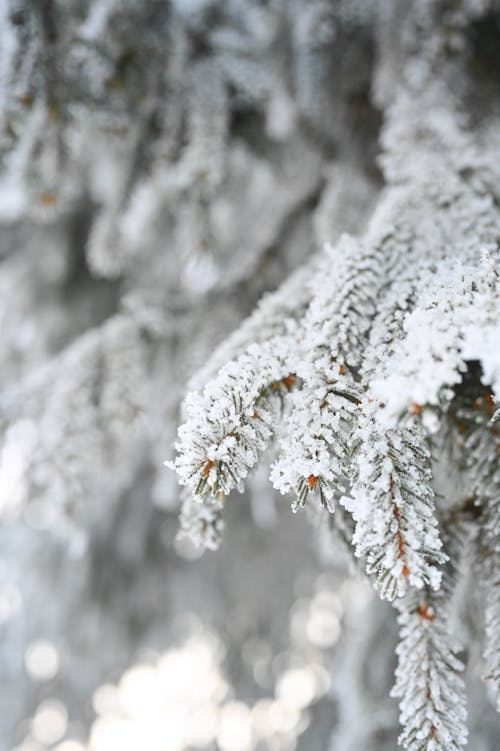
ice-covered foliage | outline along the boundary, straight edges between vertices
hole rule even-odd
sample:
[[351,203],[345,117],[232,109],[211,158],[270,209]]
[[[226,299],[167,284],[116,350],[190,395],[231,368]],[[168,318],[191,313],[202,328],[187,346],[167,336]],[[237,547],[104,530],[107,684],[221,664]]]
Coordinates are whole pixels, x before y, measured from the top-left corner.
[[[473,679],[479,673],[498,708],[500,673],[500,608],[498,424],[500,385],[499,333],[500,143],[500,8],[497,0],[268,0],[0,0],[0,514],[0,621],[3,643],[0,666],[17,684],[0,698],[0,743],[13,748],[24,742],[12,727],[26,728],[28,748],[41,745],[27,719],[35,708],[35,690],[19,691],[28,641],[50,632],[63,655],[59,685],[79,723],[87,723],[88,695],[100,681],[114,681],[152,634],[164,633],[171,598],[185,587],[169,546],[188,545],[184,536],[211,550],[220,545],[228,505],[242,526],[251,522],[246,504],[225,499],[232,491],[244,491],[253,519],[281,541],[273,497],[289,494],[294,512],[304,508],[318,526],[322,548],[338,566],[340,546],[381,596],[356,611],[363,638],[362,649],[351,610],[343,640],[344,663],[330,686],[338,711],[331,751],[393,751],[396,723],[387,697],[396,615],[379,600],[394,601],[402,630],[395,693],[401,700],[402,746],[410,751],[462,748],[467,738],[462,663],[467,667],[471,740],[483,751],[496,750],[492,718]],[[231,655],[249,652],[238,615],[225,614],[227,592],[258,591],[278,608],[283,582],[271,591],[258,546],[247,543],[236,565],[212,562],[217,574],[206,588],[190,580],[195,596],[226,625]],[[315,693],[297,709],[290,688],[294,713],[275,696],[268,727],[287,722],[295,729],[281,751],[294,748]],[[266,566],[299,571],[304,552],[290,536]],[[312,714],[310,748],[322,748],[336,712]],[[173,543],[179,504],[182,540]],[[268,680],[256,666],[251,681]],[[183,486],[162,465],[166,458]],[[262,488],[270,466],[269,494]],[[317,637],[317,623],[304,629]]]
[[[500,250],[500,216],[496,184],[498,144],[482,121],[470,117],[471,83],[463,80],[471,56],[475,18],[487,10],[475,5],[420,2],[397,15],[391,2],[378,16],[379,57],[373,95],[385,110],[380,163],[387,183],[365,230],[326,245],[302,277],[296,276],[262,305],[216,356],[217,367],[227,360],[220,373],[186,403],[190,418],[180,429],[174,468],[203,510],[206,496],[221,497],[242,484],[275,434],[278,454],[271,467],[271,483],[282,493],[291,493],[293,511],[319,499],[345,538],[346,522],[338,504],[352,515],[351,544],[383,598],[395,601],[402,630],[394,695],[401,698],[401,746],[410,751],[460,749],[467,741],[465,690],[454,637],[451,602],[461,579],[458,573],[450,585],[442,585],[443,567],[455,567],[441,539],[451,539],[470,510],[470,501],[461,501],[451,481],[439,486],[440,473],[458,472],[476,511],[476,536],[468,566],[477,567],[484,590],[477,613],[484,613],[484,678],[498,697],[499,665],[499,477],[496,415],[500,398]],[[240,441],[234,433],[282,379],[290,379],[291,389],[282,389],[264,433],[250,426]],[[286,332],[286,364],[275,370],[275,331]],[[298,280],[303,284],[295,306],[279,303]],[[398,34],[398,45],[385,49],[391,34]],[[248,365],[258,352],[259,368]],[[476,619],[481,632],[483,614]]]
[[412,751],[423,749],[430,751],[459,751],[467,742],[465,690],[462,674],[464,667],[456,655],[460,648],[455,642],[441,613],[428,601],[422,599],[413,595],[398,602],[399,620],[401,631],[401,640],[396,652],[399,658],[393,695],[401,698],[401,720],[404,730],[399,739],[401,746]]
[[[194,392],[186,402],[188,419],[179,432],[179,443],[180,459],[174,464],[183,484],[188,485],[196,497],[209,493],[213,496],[224,496],[241,483],[270,442],[279,413],[284,393],[295,385],[296,377],[290,371],[289,340],[275,338],[261,346],[256,344],[249,347],[245,353],[222,368],[218,376],[205,388],[201,397]],[[212,407],[206,411],[207,402]]]
[[500,311],[499,255],[496,247],[491,256],[487,254],[477,261],[477,266],[468,266],[459,262],[438,264],[425,275],[425,286],[411,311],[404,321],[402,338],[372,387],[378,399],[385,401],[387,413],[397,415],[407,410],[409,405],[443,406],[453,397],[453,388],[459,383],[467,362],[477,362],[481,365],[483,382],[491,385],[497,395],[500,391],[500,351],[498,347],[498,322]]
[[352,540],[357,556],[366,559],[367,573],[376,575],[375,584],[383,597],[391,600],[404,594],[408,585],[421,588],[426,584],[438,590],[441,578],[439,566],[446,558],[441,551],[442,547],[434,511],[434,493],[431,482],[430,455],[419,429],[406,427],[381,430],[376,426],[376,418],[372,416],[354,432],[353,449],[354,461],[350,496],[343,496],[342,503],[352,514],[356,524]]

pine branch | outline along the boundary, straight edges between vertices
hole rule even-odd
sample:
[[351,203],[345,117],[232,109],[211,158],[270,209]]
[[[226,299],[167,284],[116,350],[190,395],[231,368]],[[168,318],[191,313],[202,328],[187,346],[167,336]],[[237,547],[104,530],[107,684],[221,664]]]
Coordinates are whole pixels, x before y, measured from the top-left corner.
[[178,456],[170,466],[177,471],[180,483],[189,487],[195,495],[225,496],[241,483],[269,443],[281,413],[283,398],[294,385],[295,377],[290,371],[290,341],[286,339],[275,339],[262,345],[253,345],[242,355],[222,368],[217,378],[209,383],[201,394],[192,393],[186,398],[187,422],[179,428],[179,438],[176,444]]
[[290,397],[291,410],[286,422],[286,435],[281,441],[281,454],[271,469],[271,482],[282,493],[296,493],[296,498],[291,506],[294,512],[303,507],[309,495],[317,492],[323,505],[330,511],[334,510],[333,499],[336,492],[346,492],[349,466],[347,449],[354,416],[360,402],[360,391],[344,366],[332,361],[328,364],[328,356],[325,352],[322,367],[318,357],[315,364],[320,367],[320,373],[325,377],[308,383]]
[[412,591],[395,604],[399,612],[400,642],[397,648],[398,662],[395,685],[391,695],[400,698],[400,721],[403,727],[398,743],[407,751],[458,751],[466,745],[468,734],[466,724],[467,714],[462,662],[456,657],[459,647],[451,635],[441,609],[442,602],[440,597],[427,591],[420,593]]
[[479,510],[480,528],[477,542],[479,566],[485,603],[485,635],[484,654],[486,675],[485,679],[492,688],[497,710],[500,711],[500,502],[500,469],[499,465],[500,445],[500,431],[496,422],[491,422],[495,407],[488,391],[485,396],[477,401],[476,423],[466,441],[465,446],[468,464],[473,476],[475,500]]
[[223,498],[204,498],[202,503],[198,496],[194,496],[189,492],[184,491],[179,520],[180,526],[178,538],[187,537],[198,547],[210,550],[216,550],[220,545],[225,525],[223,518]]
[[372,385],[377,398],[386,403],[386,413],[388,425],[407,413],[413,403],[421,407],[432,404],[445,409],[453,397],[453,390],[461,381],[468,362],[478,362],[482,366],[484,382],[491,384],[495,392],[500,390],[500,363],[497,344],[497,324],[500,311],[500,292],[497,251],[492,256],[484,254],[479,268],[465,266],[453,260],[443,261],[430,272],[414,309],[404,322],[404,336],[385,365],[383,373],[374,379]]
[[443,552],[435,515],[434,493],[431,485],[430,455],[417,429],[405,428],[382,432],[377,424],[370,404],[369,416],[355,431],[353,442],[353,484],[349,498],[344,496],[342,503],[353,515],[356,525],[352,542],[358,557],[366,558],[366,573],[375,575],[375,585],[384,599],[392,600],[403,595],[409,585],[419,588],[429,585],[434,589],[438,589],[441,581],[440,566],[447,558]]
[[281,443],[281,455],[272,467],[271,478],[274,486],[283,493],[296,493],[292,508],[295,512],[304,505],[311,491],[318,491],[322,503],[329,511],[333,510],[332,500],[336,491],[346,489],[346,477],[349,471],[347,450],[354,416],[360,401],[361,390],[353,376],[374,310],[374,297],[381,280],[372,254],[351,237],[343,236],[335,248],[326,247],[325,256],[311,285],[314,291],[303,325],[303,351],[297,370],[302,382],[302,389],[291,398],[291,408],[286,427],[286,434]]

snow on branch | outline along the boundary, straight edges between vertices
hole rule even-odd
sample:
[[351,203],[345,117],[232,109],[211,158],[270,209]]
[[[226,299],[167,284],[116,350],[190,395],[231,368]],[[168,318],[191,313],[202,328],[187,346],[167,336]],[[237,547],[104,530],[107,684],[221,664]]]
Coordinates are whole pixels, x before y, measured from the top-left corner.
[[292,510],[302,507],[311,491],[318,491],[322,502],[329,510],[333,510],[332,500],[336,491],[345,491],[348,472],[347,454],[354,413],[359,405],[361,390],[355,377],[355,370],[374,309],[374,297],[380,282],[380,275],[371,253],[360,243],[345,234],[335,247],[326,245],[322,261],[310,284],[313,295],[302,326],[300,346],[301,352],[297,372],[301,379],[302,387],[290,400],[291,409],[287,420],[285,437],[281,440],[281,452],[271,471],[271,479],[275,487],[283,493],[291,492],[297,494]]
[[[353,416],[360,402],[359,389],[347,373],[345,365],[336,363],[325,351],[320,372],[322,376],[312,381],[306,381],[302,388],[290,396],[290,413],[286,422],[286,436],[280,440],[281,454],[271,468],[271,482],[282,493],[294,493],[296,497],[292,506],[293,512],[303,507],[309,494],[317,491],[324,506],[330,511],[334,510],[333,499],[336,491],[346,490],[348,470],[347,452]],[[316,366],[320,365],[320,357],[316,358]]]
[[431,483],[430,454],[416,428],[402,428],[381,432],[374,418],[370,417],[356,429],[353,443],[354,477],[350,496],[342,498],[342,503],[353,515],[356,525],[352,541],[358,557],[366,558],[366,573],[375,575],[375,585],[384,599],[392,600],[405,594],[408,585],[420,588],[427,584],[438,590],[441,579],[440,567],[446,560],[439,535],[435,509],[434,494]]
[[372,384],[375,395],[386,404],[385,416],[394,421],[408,410],[412,404],[423,406],[444,404],[452,398],[454,386],[461,382],[467,362],[478,362],[482,365],[484,383],[490,383],[495,394],[500,393],[500,337],[498,327],[500,312],[499,258],[497,250],[491,254],[484,254],[478,268],[455,261],[444,261],[430,269],[414,309],[404,320],[404,336],[385,366],[383,375],[374,379]]
[[400,746],[407,751],[458,751],[466,745],[468,736],[466,723],[465,692],[462,663],[456,656],[459,647],[449,632],[445,618],[434,599],[412,592],[396,604],[399,613],[400,635],[401,640],[397,648],[398,662],[395,685],[392,691],[393,696],[400,698],[400,720],[403,730],[399,738]]
[[222,368],[218,376],[206,386],[201,395],[194,392],[186,398],[187,421],[179,430],[179,436],[176,446],[178,457],[169,465],[177,471],[181,484],[188,486],[196,496],[212,495],[216,497],[227,495],[232,489],[239,487],[270,441],[282,410],[283,398],[294,385],[296,378],[291,369],[292,360],[289,340],[285,338],[275,338],[261,345],[253,345],[242,355]]
[[490,688],[498,710],[500,711],[500,504],[500,433],[496,422],[492,422],[494,407],[490,392],[485,392],[482,398],[478,399],[475,405],[475,419],[465,443],[468,465],[472,473],[474,497],[478,510],[480,528],[477,542],[480,579],[484,595],[485,611],[484,657],[485,663],[485,680]]

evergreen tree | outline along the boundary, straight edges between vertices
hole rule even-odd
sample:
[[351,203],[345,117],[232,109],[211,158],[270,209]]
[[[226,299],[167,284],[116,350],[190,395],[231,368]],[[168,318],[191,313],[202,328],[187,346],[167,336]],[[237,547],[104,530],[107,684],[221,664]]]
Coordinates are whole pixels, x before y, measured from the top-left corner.
[[[398,658],[393,696],[400,700],[399,746],[408,751],[445,751],[497,749],[499,739],[500,679],[500,485],[498,424],[500,391],[500,98],[500,6],[497,0],[311,0],[151,0],[0,0],[0,354],[0,501],[2,549],[0,572],[0,628],[6,630],[0,663],[15,688],[0,696],[0,742],[7,750],[110,751],[115,748],[234,751],[312,749],[384,751],[395,746],[397,731],[389,685]],[[276,493],[265,489],[261,468],[270,467],[271,486],[311,519],[321,557],[314,564],[297,542],[306,533],[275,512]],[[290,648],[282,632],[294,587],[306,567],[333,571],[336,590],[322,589],[291,608]],[[204,565],[214,579],[192,579],[174,553],[219,548],[227,514],[235,522],[224,547]],[[166,626],[192,596],[205,619],[205,630],[184,619],[182,649]],[[30,674],[52,682],[51,693],[36,692],[22,670],[23,658]],[[269,650],[257,638],[270,606],[278,621],[268,625]],[[234,491],[244,493],[259,531],[257,535]],[[189,655],[207,671],[203,681],[189,671]],[[93,695],[97,721],[89,714],[88,699],[101,683],[115,682]],[[330,686],[330,712],[319,712]],[[268,559],[258,540],[268,534]],[[222,672],[224,643],[228,653],[226,678]],[[238,653],[252,666],[247,679]]]

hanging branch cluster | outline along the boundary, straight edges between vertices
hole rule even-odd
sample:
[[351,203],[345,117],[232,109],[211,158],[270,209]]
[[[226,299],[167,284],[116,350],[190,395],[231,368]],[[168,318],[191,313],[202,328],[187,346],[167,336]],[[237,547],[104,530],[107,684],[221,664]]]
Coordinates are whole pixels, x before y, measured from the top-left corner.
[[464,666],[456,655],[460,648],[450,634],[442,612],[433,606],[436,596],[424,599],[412,592],[411,596],[397,602],[401,640],[397,648],[398,662],[395,685],[391,694],[401,700],[401,720],[404,730],[399,739],[402,747],[414,751],[418,749],[459,751],[467,742],[468,735],[466,725],[467,719],[465,689],[462,676]]
[[[216,356],[230,361],[199,395],[187,398],[189,420],[180,428],[174,467],[181,483],[195,492],[189,503],[189,522],[198,530],[196,506],[202,515],[207,500],[240,485],[277,431],[280,451],[270,470],[273,487],[292,496],[294,512],[317,495],[345,536],[345,510],[353,517],[352,552],[362,560],[381,597],[396,603],[401,630],[394,695],[401,699],[402,747],[411,751],[448,751],[462,748],[467,740],[464,669],[457,655],[461,648],[451,631],[451,602],[463,573],[457,565],[455,542],[471,504],[455,499],[455,491],[436,489],[451,435],[453,466],[473,499],[475,533],[469,549],[483,581],[485,678],[498,698],[500,669],[499,520],[500,476],[496,415],[500,389],[500,256],[498,246],[500,219],[495,196],[472,134],[462,125],[457,107],[442,85],[452,65],[444,39],[430,33],[434,43],[409,53],[395,102],[386,112],[382,158],[387,186],[362,238],[343,237],[308,266],[296,307],[282,305],[283,291],[278,289]],[[272,337],[263,342],[266,332],[276,330],[276,316],[287,336],[283,357]],[[293,374],[293,389],[279,387],[279,399],[272,394],[289,372]],[[415,39],[426,24],[416,10]],[[427,106],[429,112],[417,138],[415,128]],[[256,346],[244,338],[253,332],[260,332]],[[262,422],[254,428],[253,415],[262,411]],[[438,62],[444,71],[436,81]],[[190,533],[184,514],[183,532]]]
[[357,429],[354,447],[354,474],[350,495],[342,499],[343,504],[352,514],[355,521],[355,529],[352,539],[356,555],[366,560],[366,573],[375,575],[375,584],[382,597],[391,600],[404,594],[408,584],[421,589],[426,584],[437,590],[441,579],[439,567],[447,558],[443,553],[435,513],[435,500],[431,482],[430,455],[420,432],[416,427],[391,429],[382,433],[375,427],[373,417],[368,424]]
[[[278,420],[284,415],[279,457],[271,468],[271,480],[278,491],[295,493],[294,511],[317,493],[328,511],[334,513],[337,498],[354,519],[352,542],[355,555],[366,561],[366,568],[381,596],[389,600],[404,597],[399,605],[402,635],[395,695],[401,697],[404,749],[460,749],[466,742],[465,688],[455,646],[449,646],[445,615],[432,611],[433,593],[440,589],[443,565],[448,559],[439,534],[440,511],[433,486],[432,465],[440,458],[432,451],[456,417],[454,402],[462,403],[461,378],[473,362],[478,364],[479,379],[466,390],[472,405],[486,405],[489,411],[477,410],[469,422],[460,422],[459,442],[469,457],[464,468],[480,508],[477,558],[483,568],[486,600],[485,654],[488,681],[498,694],[499,676],[499,600],[498,596],[500,471],[496,423],[491,423],[498,387],[499,253],[476,248],[477,265],[473,267],[468,249],[464,261],[430,263],[426,255],[413,278],[411,290],[405,277],[398,295],[398,277],[382,277],[383,255],[361,253],[356,241],[343,239],[335,250],[325,250],[325,264],[309,284],[313,296],[308,311],[285,342],[275,339],[253,346],[226,366],[200,395],[191,395],[187,402],[189,419],[180,429],[174,466],[182,483],[192,488],[195,500],[189,502],[191,524],[197,525],[196,504],[206,518],[205,498],[222,496],[241,484],[271,441]],[[380,337],[381,320],[391,319],[390,338]],[[341,271],[347,257],[352,269],[350,278]],[[319,307],[318,300],[329,296],[333,304]],[[362,362],[365,347],[372,362]],[[324,273],[327,264],[339,273]],[[376,296],[384,301],[377,313]],[[351,299],[352,310],[342,301]],[[189,532],[185,514],[183,530]]]
[[239,487],[270,442],[281,410],[284,394],[293,388],[297,378],[290,371],[290,341],[282,338],[274,338],[262,345],[253,345],[242,355],[222,368],[218,376],[206,386],[201,395],[192,393],[186,402],[188,419],[179,431],[179,456],[173,467],[178,473],[182,484],[188,486],[196,496],[210,495],[221,498],[235,488]]

